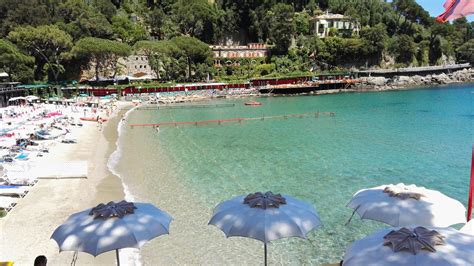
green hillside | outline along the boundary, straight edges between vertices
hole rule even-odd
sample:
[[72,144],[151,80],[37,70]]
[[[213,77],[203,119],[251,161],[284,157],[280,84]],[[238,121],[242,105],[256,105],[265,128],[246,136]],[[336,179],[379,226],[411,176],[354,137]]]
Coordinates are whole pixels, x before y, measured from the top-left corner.
[[[303,0],[299,1],[257,0],[112,0],[0,0],[0,70],[9,73],[12,79],[24,82],[41,81],[57,81],[77,79],[81,69],[90,68],[89,62],[93,62],[97,75],[106,70],[118,71],[117,57],[138,53],[148,55],[150,65],[162,81],[198,81],[210,77],[220,80],[245,78],[250,76],[303,74],[312,71],[329,71],[347,68],[363,68],[377,66],[389,67],[434,65],[450,62],[474,62],[474,24],[462,18],[450,24],[439,24],[420,6],[413,0],[397,0],[391,3],[381,0]],[[221,44],[226,40],[242,43],[259,42],[268,44],[271,49],[271,56],[264,60],[242,60],[238,66],[231,65],[220,69],[214,68],[209,44]],[[337,14],[343,14],[357,20],[361,27],[360,34],[356,35],[342,31],[332,30],[328,38],[319,38],[310,32],[310,18],[327,11]]]

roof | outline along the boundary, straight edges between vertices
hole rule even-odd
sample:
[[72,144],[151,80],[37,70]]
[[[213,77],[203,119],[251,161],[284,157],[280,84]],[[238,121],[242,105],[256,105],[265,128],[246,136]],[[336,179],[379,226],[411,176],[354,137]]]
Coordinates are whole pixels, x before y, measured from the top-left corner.
[[27,85],[21,85],[17,87],[19,87],[27,89],[32,89],[43,88],[47,88],[51,87],[51,85],[45,84],[29,84]]
[[0,77],[9,77],[9,75],[5,72],[0,72]]
[[326,13],[321,15],[313,17],[312,20],[353,20],[353,18],[340,14],[339,14]]

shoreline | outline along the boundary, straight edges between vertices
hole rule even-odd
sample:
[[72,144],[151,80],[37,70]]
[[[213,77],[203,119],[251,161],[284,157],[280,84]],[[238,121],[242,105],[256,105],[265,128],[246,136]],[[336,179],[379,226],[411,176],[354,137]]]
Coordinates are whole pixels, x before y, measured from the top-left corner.
[[[0,261],[12,261],[19,265],[31,265],[37,255],[44,255],[48,258],[48,262],[53,265],[62,265],[71,263],[74,252],[60,252],[57,244],[50,237],[55,229],[60,225],[72,214],[95,206],[100,203],[120,200],[124,198],[123,186],[121,180],[108,170],[107,163],[111,155],[116,148],[116,142],[118,137],[117,128],[122,110],[120,106],[112,113],[109,120],[100,132],[95,123],[86,123],[80,128],[73,128],[78,140],[77,144],[69,144],[57,143],[50,151],[48,155],[35,161],[40,163],[44,160],[61,162],[62,161],[84,160],[88,161],[88,178],[74,179],[55,179],[41,180],[33,187],[25,198],[19,199],[17,206],[4,217],[0,219],[0,251]],[[78,252],[78,262],[82,265],[111,264],[115,263],[115,253],[110,251],[95,258],[89,254]],[[19,227],[23,228],[20,232]]]

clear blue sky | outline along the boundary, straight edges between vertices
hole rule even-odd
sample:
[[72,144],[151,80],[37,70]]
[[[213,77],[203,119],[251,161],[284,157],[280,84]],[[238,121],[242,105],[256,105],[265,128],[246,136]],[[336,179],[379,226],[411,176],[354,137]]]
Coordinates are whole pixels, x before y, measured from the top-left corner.
[[[435,17],[443,13],[444,12],[444,8],[443,6],[446,1],[444,0],[416,0],[416,2],[420,4],[423,8],[429,12],[431,16]],[[474,19],[474,15],[471,15],[467,17],[469,21],[473,21]]]

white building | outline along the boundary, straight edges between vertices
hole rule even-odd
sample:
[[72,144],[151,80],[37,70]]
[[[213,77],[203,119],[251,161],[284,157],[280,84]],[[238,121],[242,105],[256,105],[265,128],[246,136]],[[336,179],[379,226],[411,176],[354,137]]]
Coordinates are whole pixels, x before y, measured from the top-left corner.
[[359,35],[360,29],[360,25],[357,20],[350,17],[339,14],[332,14],[327,12],[326,14],[321,15],[314,17],[310,20],[311,32],[313,35],[317,35],[318,37],[323,38],[330,36],[331,29],[335,29],[339,32],[343,32],[345,31],[354,35]]

